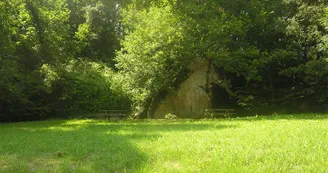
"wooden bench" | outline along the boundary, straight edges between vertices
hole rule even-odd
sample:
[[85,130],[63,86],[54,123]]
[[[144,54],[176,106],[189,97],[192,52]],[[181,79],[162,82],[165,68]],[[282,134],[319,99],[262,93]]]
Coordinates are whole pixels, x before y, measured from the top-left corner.
[[205,112],[205,116],[211,118],[215,118],[219,116],[224,116],[225,118],[229,117],[234,114],[235,114],[235,109],[206,109]]
[[99,112],[101,116],[101,117],[106,118],[122,119],[127,117],[128,115],[128,111],[126,110],[100,110],[100,112]]

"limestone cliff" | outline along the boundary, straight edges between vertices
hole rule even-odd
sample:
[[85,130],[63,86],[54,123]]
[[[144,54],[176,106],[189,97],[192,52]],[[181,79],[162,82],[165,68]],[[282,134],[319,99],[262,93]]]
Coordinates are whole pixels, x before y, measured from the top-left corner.
[[169,96],[161,103],[160,103],[155,111],[154,116],[156,118],[164,118],[166,114],[171,113],[178,116],[178,117],[189,118],[197,117],[203,114],[206,108],[211,108],[211,87],[213,83],[217,83],[218,79],[218,76],[215,71],[212,64],[208,60],[199,58],[192,63],[190,67],[191,73],[188,79],[181,83],[180,87],[174,95]]

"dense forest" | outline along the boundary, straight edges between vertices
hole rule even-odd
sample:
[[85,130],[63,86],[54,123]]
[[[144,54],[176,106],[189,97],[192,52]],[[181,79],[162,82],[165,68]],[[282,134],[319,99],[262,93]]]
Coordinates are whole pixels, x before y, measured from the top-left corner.
[[102,109],[130,109],[134,118],[152,117],[147,110],[152,106],[153,100],[160,100],[175,92],[181,82],[185,80],[190,73],[188,67],[194,58],[202,58],[212,63],[221,80],[212,89],[227,97],[213,98],[213,102],[219,102],[223,99],[229,100],[227,107],[237,107],[244,110],[280,112],[324,112],[328,110],[328,3],[323,0],[198,0],[191,1],[169,0],[64,0],[0,0],[0,121],[19,121],[55,117],[65,117],[83,112],[96,112]]

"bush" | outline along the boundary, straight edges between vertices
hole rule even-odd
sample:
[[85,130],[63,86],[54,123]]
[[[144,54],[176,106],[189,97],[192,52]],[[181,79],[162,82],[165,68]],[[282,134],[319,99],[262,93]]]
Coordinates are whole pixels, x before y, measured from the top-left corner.
[[121,91],[115,90],[111,87],[113,82],[112,78],[115,74],[111,69],[107,68],[105,64],[85,61],[79,61],[73,60],[59,68],[55,69],[54,67],[47,65],[43,66],[41,71],[46,77],[44,80],[45,84],[48,88],[50,98],[52,98],[54,104],[52,107],[57,114],[66,114],[74,112],[96,112],[102,109],[126,109],[129,107],[130,103],[126,96]]

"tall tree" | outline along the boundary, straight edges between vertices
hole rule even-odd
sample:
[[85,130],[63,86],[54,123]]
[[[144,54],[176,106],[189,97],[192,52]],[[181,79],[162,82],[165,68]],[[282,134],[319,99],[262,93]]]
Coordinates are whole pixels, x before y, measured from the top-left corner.
[[117,67],[120,71],[123,88],[130,96],[138,113],[144,113],[140,116],[145,116],[152,117],[153,113],[153,106],[157,104],[156,100],[164,94],[171,92],[178,83],[185,77],[183,74],[186,70],[187,65],[193,57],[188,54],[184,49],[185,45],[185,23],[183,18],[173,13],[172,6],[168,2],[160,5],[153,5],[148,8],[139,9],[135,4],[131,4],[122,12],[124,25],[127,32],[126,38],[122,41],[123,48],[118,53],[116,59],[117,63]]

